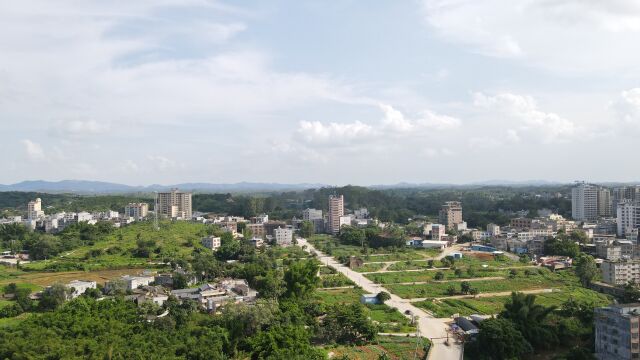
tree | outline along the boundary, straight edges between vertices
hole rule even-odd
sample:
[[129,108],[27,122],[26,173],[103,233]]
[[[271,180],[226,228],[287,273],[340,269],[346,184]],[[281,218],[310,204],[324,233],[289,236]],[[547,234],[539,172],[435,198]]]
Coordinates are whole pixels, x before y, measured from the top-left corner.
[[463,274],[462,269],[459,268],[455,270],[454,273],[457,277],[462,277]]
[[581,254],[576,261],[575,271],[579,278],[583,286],[588,287],[591,283],[598,273],[598,269],[595,260],[592,256],[585,254]]
[[40,310],[54,310],[61,306],[67,300],[70,293],[70,289],[59,283],[51,286],[43,291],[39,304]]
[[492,318],[481,322],[479,326],[479,331],[477,339],[470,344],[468,353],[472,354],[471,358],[482,360],[503,360],[520,359],[524,355],[532,352],[533,350],[531,345],[514,325],[510,320],[498,318]]
[[306,220],[301,223],[300,234],[302,237],[307,238],[311,237],[315,232],[315,227],[313,223],[310,221]]
[[439,271],[435,273],[434,279],[440,281],[438,280],[443,280],[445,275],[444,274],[443,272]]
[[389,293],[382,291],[376,295],[376,296],[379,302],[383,303],[391,299],[391,297]]
[[469,291],[469,293],[475,297],[479,294],[479,290],[476,288],[471,288]]
[[456,294],[456,290],[455,286],[451,285],[449,285],[447,289],[447,291],[448,295],[452,296]]
[[553,330],[543,323],[546,317],[553,312],[556,308],[555,306],[547,307],[535,303],[536,296],[532,294],[526,294],[513,292],[510,299],[505,305],[500,317],[512,321],[516,327],[531,344],[535,347],[548,347],[554,345],[557,341],[557,337]]
[[347,244],[359,246],[363,246],[366,239],[365,230],[350,226],[343,226],[340,230],[339,236],[340,240],[343,244]]
[[180,272],[175,272],[172,277],[172,288],[175,289],[184,289],[188,287],[189,280],[188,276]]
[[150,257],[153,250],[156,245],[156,241],[152,239],[145,240],[141,238],[141,234],[138,234],[136,242],[136,249],[134,249],[133,254],[135,257],[146,258]]
[[511,278],[515,278],[518,274],[517,270],[515,269],[511,269],[509,272],[510,279]]
[[47,234],[43,235],[39,235],[36,240],[34,244],[30,246],[30,255],[33,259],[38,260],[47,259],[52,257],[56,255],[60,252],[61,248],[61,244],[60,240],[55,236]]
[[471,278],[475,277],[476,272],[474,268],[470,267],[467,270],[467,275]]
[[284,273],[284,279],[286,286],[286,290],[284,296],[290,298],[302,299],[306,298],[319,286],[320,280],[317,275],[319,268],[317,261],[313,260],[305,260],[292,263]]
[[264,359],[276,360],[279,359],[304,359],[317,360],[324,359],[325,356],[322,351],[312,346],[310,342],[310,334],[303,326],[285,325],[273,325],[268,330],[259,332],[253,337],[249,341],[251,349],[251,360]]
[[434,266],[434,260],[430,259],[432,260],[428,260],[427,263],[428,268],[433,268]]
[[460,283],[461,293],[466,294],[467,294],[470,292],[471,288],[471,284],[468,281],[464,281]]
[[622,298],[622,302],[625,303],[634,303],[639,301],[640,299],[640,289],[638,289],[637,285],[632,283],[629,283],[624,286],[624,292]]
[[335,342],[340,344],[359,345],[363,345],[375,339],[379,328],[371,322],[366,312],[367,308],[360,303],[355,303],[347,305],[341,304],[334,305],[328,308],[327,313],[322,323],[321,337],[326,341],[331,343]]

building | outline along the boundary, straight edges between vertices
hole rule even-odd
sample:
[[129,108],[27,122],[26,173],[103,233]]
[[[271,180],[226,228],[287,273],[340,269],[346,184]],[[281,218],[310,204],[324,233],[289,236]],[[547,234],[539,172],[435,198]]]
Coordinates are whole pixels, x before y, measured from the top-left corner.
[[42,203],[40,198],[36,198],[34,201],[30,201],[27,206],[27,219],[30,220],[37,220],[43,217],[44,217],[44,213],[42,210]]
[[600,187],[597,191],[597,199],[598,217],[609,217],[613,216],[612,204],[612,200],[610,191],[608,188]]
[[322,210],[316,209],[308,208],[304,210],[303,211],[303,220],[307,221],[311,221],[319,219],[323,219],[323,215]]
[[276,242],[277,245],[282,246],[288,246],[292,245],[293,241],[293,229],[279,227],[274,230],[274,234]]
[[450,243],[446,241],[430,240],[423,240],[421,244],[423,248],[444,250],[449,244]]
[[247,225],[246,223],[245,229],[251,232],[252,236],[262,238],[267,235],[266,234],[264,224],[259,223],[261,224],[248,223]]
[[188,192],[182,192],[175,188],[168,192],[164,192],[158,193],[158,214],[171,218],[188,219],[192,219],[192,193]]
[[489,225],[488,223],[486,229],[488,234],[491,236],[499,236],[501,233],[500,226],[496,224],[490,223]]
[[616,218],[617,225],[617,234],[620,236],[624,236],[627,234],[640,227],[640,202],[634,202],[630,200],[622,200],[617,207],[617,220]]
[[69,283],[65,286],[69,289],[72,290],[69,296],[73,299],[85,293],[86,289],[96,289],[98,284],[94,281],[74,280]]
[[268,214],[260,214],[262,215],[255,216],[250,218],[250,222],[253,224],[263,224],[269,222],[269,218]]
[[631,260],[621,259],[623,260],[611,261],[607,260],[602,262],[601,267],[603,282],[612,285],[627,285],[629,282],[640,283],[640,261],[636,260]]
[[581,182],[576,184],[572,189],[572,219],[580,221],[595,221],[598,217],[598,187],[594,185]]
[[640,304],[621,304],[598,308],[595,309],[595,344],[596,358],[600,360],[627,360],[640,358],[640,339],[639,335],[640,317]]
[[442,207],[439,213],[439,217],[440,223],[444,224],[448,230],[451,229],[455,229],[456,225],[463,222],[462,211],[462,206],[460,202],[456,201],[447,201]]
[[640,201],[640,185],[636,185],[634,186],[627,186],[614,188],[612,191],[612,207],[614,212],[613,216],[616,216],[615,212],[619,203],[625,200],[628,200],[632,202]]
[[515,229],[530,229],[532,226],[533,219],[524,217],[518,217],[510,220],[510,227],[514,228]]
[[131,217],[138,221],[147,217],[148,215],[149,205],[146,203],[130,203],[125,206],[124,215],[126,217]]
[[339,234],[340,228],[340,220],[342,216],[344,216],[344,195],[329,195],[329,206],[327,228],[328,233],[335,235]]
[[368,219],[369,217],[369,213],[367,208],[362,208],[354,210],[354,215],[356,219]]
[[215,251],[221,246],[221,238],[219,237],[213,236],[209,236],[207,237],[203,237],[201,240],[202,245],[207,248],[212,250]]
[[124,275],[121,279],[125,284],[127,290],[132,290],[138,288],[142,286],[146,286],[154,282],[155,279],[154,276],[138,276]]

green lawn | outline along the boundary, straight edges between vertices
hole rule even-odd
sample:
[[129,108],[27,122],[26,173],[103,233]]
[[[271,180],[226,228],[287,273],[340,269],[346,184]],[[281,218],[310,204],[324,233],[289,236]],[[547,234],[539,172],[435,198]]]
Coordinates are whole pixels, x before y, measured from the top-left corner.
[[401,248],[394,248],[390,249],[386,248],[381,248],[377,249],[373,248],[368,248],[368,254],[365,254],[362,247],[340,243],[339,239],[325,234],[312,235],[308,240],[311,244],[319,250],[336,258],[354,256],[360,257],[366,262],[394,261],[401,260],[410,260],[430,258],[439,254],[438,250],[429,249]]
[[[522,274],[512,278],[508,278],[498,281],[494,280],[478,281],[471,282],[471,286],[477,289],[482,293],[530,290],[548,288],[558,288],[570,285],[577,285],[577,279],[572,272],[563,272],[555,273],[547,272],[543,275],[536,275],[526,276]],[[452,286],[459,291],[461,282],[457,281],[455,282],[434,282],[426,284],[412,285],[405,285],[393,284],[384,286],[390,291],[403,298],[438,297],[449,296],[447,289]]]
[[398,310],[383,304],[378,305],[367,305],[370,311],[369,313],[369,317],[380,325],[380,332],[387,333],[413,333],[416,331],[416,327],[410,324],[410,320],[399,312]]
[[384,263],[364,263],[363,266],[353,269],[354,271],[361,272],[373,272],[378,271],[384,267]]
[[431,270],[407,272],[397,272],[373,274],[367,274],[364,276],[377,283],[384,284],[432,281],[438,272],[442,272],[444,275],[444,280],[467,279],[471,278],[494,277],[509,277],[509,270],[487,269],[480,269],[473,272],[473,276],[468,276],[470,275],[465,269],[460,276],[456,275],[454,270]]
[[[427,300],[413,304],[432,312],[437,317],[449,317],[456,313],[465,316],[473,314],[481,314],[490,315],[499,313],[503,308],[505,303],[511,297],[507,296],[502,296],[498,297],[494,297],[470,299],[446,299],[441,301],[433,300]],[[605,306],[611,303],[611,298],[606,295],[596,292],[592,290],[578,287],[567,288],[549,293],[536,294],[536,303],[546,306],[559,306],[570,298],[580,301],[592,302],[597,306]]]

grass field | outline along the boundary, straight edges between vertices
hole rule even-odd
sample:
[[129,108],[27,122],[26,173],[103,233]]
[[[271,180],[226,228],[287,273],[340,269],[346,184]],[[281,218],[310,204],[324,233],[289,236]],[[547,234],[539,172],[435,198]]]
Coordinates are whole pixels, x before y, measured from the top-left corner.
[[[548,271],[541,275],[536,275],[526,276],[521,274],[513,278],[507,278],[497,281],[493,280],[479,281],[475,281],[471,283],[472,287],[477,289],[482,293],[530,290],[548,288],[559,288],[573,285],[577,285],[577,279],[573,273],[569,271],[554,273]],[[459,281],[434,282],[425,284],[409,285],[392,284],[384,286],[390,291],[403,298],[442,297],[449,296],[447,289],[452,286],[459,290],[461,285]]]
[[384,263],[364,263],[363,266],[353,269],[354,271],[361,272],[373,272],[378,271],[384,267]]
[[375,249],[370,247],[365,255],[361,246],[357,246],[345,244],[341,244],[338,239],[329,235],[319,234],[309,238],[309,240],[317,249],[337,258],[342,257],[357,256],[362,258],[366,264],[366,262],[396,261],[401,260],[412,260],[430,258],[438,255],[440,251],[431,249],[397,248],[390,249],[384,248]]
[[370,360],[378,360],[382,354],[386,354],[391,359],[397,360],[404,359],[424,359],[430,345],[428,339],[422,339],[423,346],[419,347],[416,354],[416,345],[417,339],[410,337],[380,336],[375,344],[363,346],[340,346],[326,350],[333,355],[332,358],[339,359],[345,357],[349,359]]
[[[481,314],[490,315],[499,313],[503,308],[505,303],[511,297],[507,296],[501,296],[499,297],[493,297],[470,299],[445,299],[440,301],[436,300],[430,300],[414,303],[414,305],[418,306],[430,311],[437,317],[449,317],[456,313],[465,316],[473,314]],[[611,303],[611,298],[606,295],[584,288],[574,287],[572,288],[555,290],[551,293],[546,293],[536,294],[536,303],[546,306],[559,306],[570,298],[580,301],[592,302],[597,306],[605,306]]]
[[501,276],[505,277],[509,276],[509,270],[487,269],[480,269],[473,272],[473,276],[469,276],[466,270],[459,276],[456,275],[454,270],[431,270],[407,272],[396,272],[372,274],[367,274],[364,276],[377,283],[384,284],[432,281],[438,272],[442,272],[444,275],[444,280],[466,279],[488,277],[497,277]]
[[67,283],[73,280],[90,280],[104,284],[105,281],[121,277],[123,275],[140,273],[145,270],[142,268],[92,271],[49,272],[23,272],[12,270],[5,271],[8,269],[0,266],[0,292],[3,286],[11,283],[15,283],[30,288],[35,291],[58,282],[63,283]]

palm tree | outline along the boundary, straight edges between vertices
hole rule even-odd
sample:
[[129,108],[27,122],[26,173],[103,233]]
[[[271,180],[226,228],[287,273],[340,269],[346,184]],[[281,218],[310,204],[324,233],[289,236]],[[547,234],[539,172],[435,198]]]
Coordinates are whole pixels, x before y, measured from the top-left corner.
[[505,308],[500,315],[500,317],[511,320],[530,343],[536,347],[542,346],[547,347],[552,345],[557,342],[557,338],[554,332],[549,329],[551,328],[542,324],[549,314],[556,310],[555,306],[548,307],[535,303],[536,296],[532,294],[527,294],[516,292],[512,292],[510,301],[505,304]]

